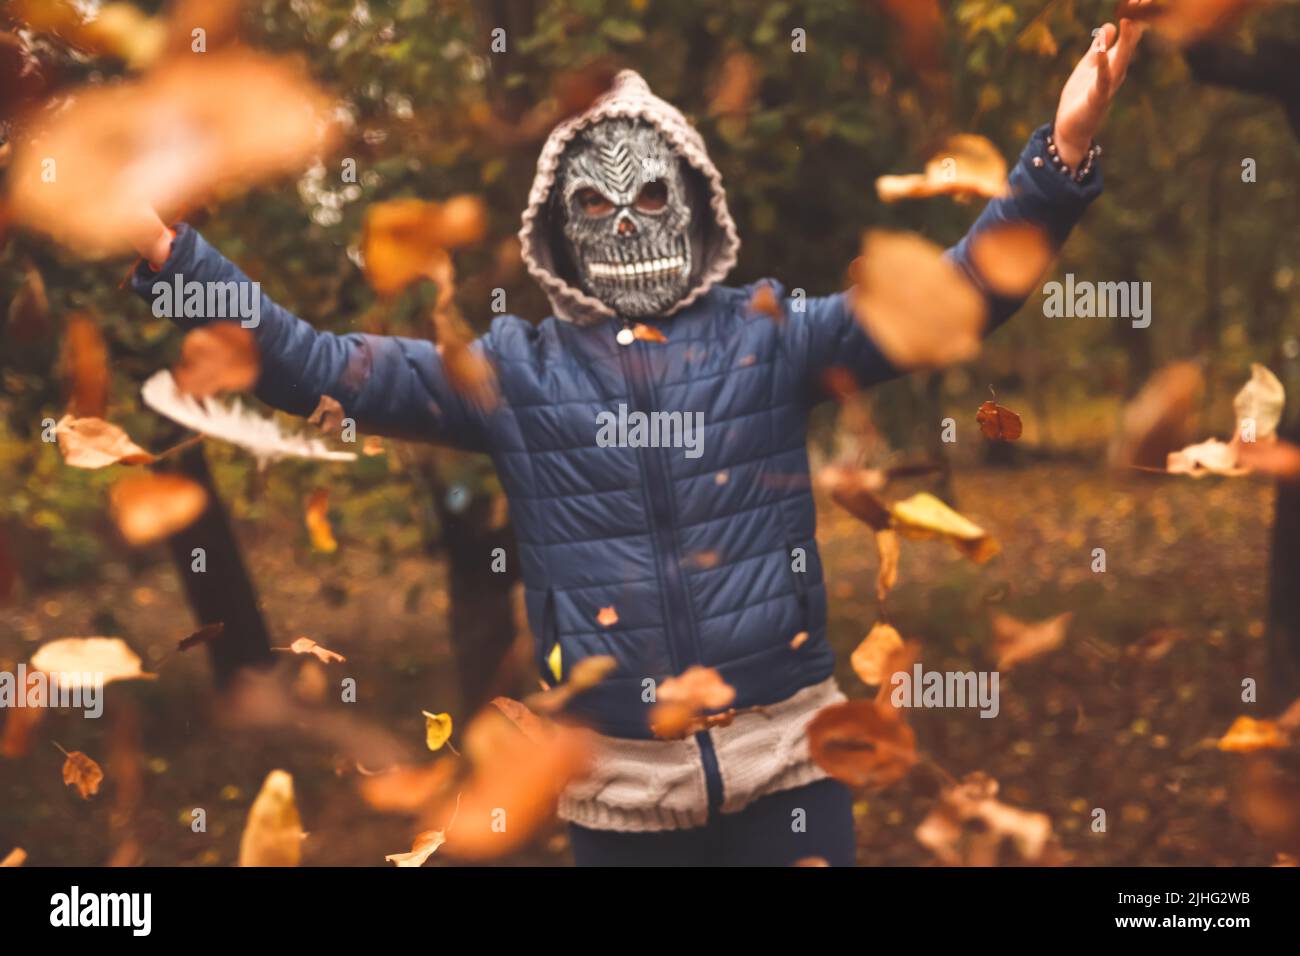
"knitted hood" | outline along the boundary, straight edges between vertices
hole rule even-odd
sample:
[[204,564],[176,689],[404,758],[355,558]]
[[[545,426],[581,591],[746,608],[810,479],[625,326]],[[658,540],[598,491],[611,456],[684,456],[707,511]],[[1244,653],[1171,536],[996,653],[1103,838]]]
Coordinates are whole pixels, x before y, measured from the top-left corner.
[[701,199],[711,215],[697,226],[698,243],[692,285],[686,295],[666,314],[672,314],[690,305],[726,276],[735,263],[740,243],[735,225],[729,213],[719,171],[709,159],[703,140],[677,108],[654,95],[643,78],[633,70],[623,70],[616,75],[610,88],[584,112],[557,125],[543,147],[519,234],[525,266],[546,292],[557,318],[586,326],[615,316],[609,307],[577,286],[563,243],[562,227],[551,199],[561,155],[578,132],[600,121],[615,117],[641,118],[655,126],[687,165]]

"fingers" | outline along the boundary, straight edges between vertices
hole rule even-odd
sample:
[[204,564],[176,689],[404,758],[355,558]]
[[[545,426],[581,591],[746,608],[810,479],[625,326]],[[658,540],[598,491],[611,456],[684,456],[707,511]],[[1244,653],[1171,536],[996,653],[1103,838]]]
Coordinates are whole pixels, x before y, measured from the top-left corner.
[[1097,33],[1096,43],[1092,49],[1092,55],[1097,76],[1093,94],[1105,100],[1111,96],[1112,78],[1111,60],[1107,49],[1113,44],[1116,33],[1114,24],[1106,23]]
[[[1113,74],[1121,79],[1126,73],[1135,51],[1147,25],[1145,21],[1128,18],[1121,20],[1118,41],[1109,52],[1110,64]],[[1140,6],[1149,5],[1150,0],[1142,0]]]

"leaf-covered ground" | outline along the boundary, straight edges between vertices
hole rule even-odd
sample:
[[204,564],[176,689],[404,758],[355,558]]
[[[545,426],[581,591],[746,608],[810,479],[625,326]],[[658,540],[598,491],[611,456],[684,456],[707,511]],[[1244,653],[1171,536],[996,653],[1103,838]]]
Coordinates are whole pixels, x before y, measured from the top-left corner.
[[[911,711],[921,750],[954,778],[978,769],[1000,780],[1003,801],[1051,816],[1063,863],[1265,865],[1276,857],[1231,814],[1234,757],[1208,744],[1250,707],[1239,702],[1243,677],[1263,678],[1269,488],[1264,482],[1117,477],[1077,466],[1037,465],[1020,469],[974,469],[955,476],[953,505],[998,536],[1004,551],[987,565],[975,566],[942,542],[904,541],[898,586],[889,597],[889,618],[905,637],[920,640],[928,670],[991,670],[989,615],[994,608],[1027,620],[1075,611],[1064,646],[1003,674],[999,717],[982,720],[974,710]],[[40,596],[0,618],[0,666],[10,668],[44,641],[71,635],[116,634],[138,650],[160,679],[109,686],[105,718],[91,722],[56,712],[34,731],[30,755],[0,764],[0,852],[22,845],[33,864],[100,865],[114,860],[159,865],[227,865],[235,861],[247,810],[267,772],[278,767],[292,772],[305,831],[304,864],[385,865],[383,856],[410,848],[413,823],[373,812],[355,794],[356,762],[304,731],[257,732],[219,727],[203,650],[175,654],[174,644],[193,629],[176,579],[166,564],[138,571],[117,562],[105,568],[102,582]],[[360,699],[352,711],[418,749],[425,735],[421,710],[457,712],[440,567],[418,558],[390,559],[342,540],[337,556],[310,555],[297,515],[239,527],[278,645],[304,634],[349,658],[325,669],[310,658],[280,655],[304,698],[335,697],[340,676],[356,677]],[[848,665],[848,655],[880,615],[875,595],[876,553],[867,529],[827,501],[818,500],[841,684],[852,696],[866,693]],[[894,790],[863,796],[858,805],[860,861],[871,866],[932,863],[912,833],[931,806],[937,772],[922,768]],[[107,774],[100,795],[84,802],[60,778],[63,757],[52,741],[95,758]],[[558,827],[510,862],[566,862],[567,844]],[[206,811],[207,833],[191,832],[194,808]],[[1107,571],[1093,573],[1093,548],[1105,548]],[[1091,831],[1095,808],[1106,810],[1107,832]]]

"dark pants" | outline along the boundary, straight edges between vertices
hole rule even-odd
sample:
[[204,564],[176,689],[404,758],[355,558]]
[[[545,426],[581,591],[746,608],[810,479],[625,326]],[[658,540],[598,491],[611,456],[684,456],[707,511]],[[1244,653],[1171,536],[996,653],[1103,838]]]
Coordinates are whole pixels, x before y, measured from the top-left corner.
[[738,813],[718,814],[705,826],[686,830],[639,833],[594,830],[575,825],[568,827],[577,866],[787,866],[806,858],[819,858],[834,866],[852,866],[856,860],[851,791],[838,781],[827,779],[794,789],[765,796]]

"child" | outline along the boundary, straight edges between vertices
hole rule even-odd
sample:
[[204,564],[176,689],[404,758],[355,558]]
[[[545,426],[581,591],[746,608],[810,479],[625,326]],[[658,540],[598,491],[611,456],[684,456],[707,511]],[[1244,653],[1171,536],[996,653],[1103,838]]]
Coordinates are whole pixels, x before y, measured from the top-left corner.
[[[330,395],[363,430],[431,441],[492,456],[507,495],[518,539],[527,608],[540,672],[564,680],[584,657],[608,654],[618,665],[614,675],[576,698],[573,709],[600,732],[595,772],[568,789],[560,804],[578,864],[789,864],[806,857],[849,866],[855,858],[850,792],[810,761],[804,730],[817,710],[843,699],[835,683],[806,449],[806,425],[828,369],[844,370],[864,388],[899,374],[854,317],[848,293],[793,302],[773,283],[785,315],[780,323],[749,314],[754,288],[723,287],[740,245],[718,173],[696,131],[633,72],[626,70],[584,114],[558,125],[543,148],[520,232],[524,261],[551,300],[555,315],[535,326],[513,316],[498,317],[474,346],[495,368],[501,399],[489,410],[451,389],[435,344],[404,338],[320,333],[265,298],[256,335],[264,366],[256,394],[277,408],[304,416]],[[1103,28],[1065,86],[1054,124],[1034,133],[1011,175],[1009,197],[992,201],[951,257],[980,286],[967,254],[971,236],[1007,219],[1033,222],[1060,244],[1102,187],[1093,140],[1139,40],[1141,24],[1127,20]],[[656,740],[646,721],[657,683],[697,665],[714,668],[735,691],[736,718],[677,740]],[[143,242],[132,286],[148,299],[157,281],[248,282],[242,273],[185,224],[170,232],[157,221]],[[991,327],[1008,318],[1020,303],[990,296]],[[651,325],[667,341],[633,335],[633,324]]]

